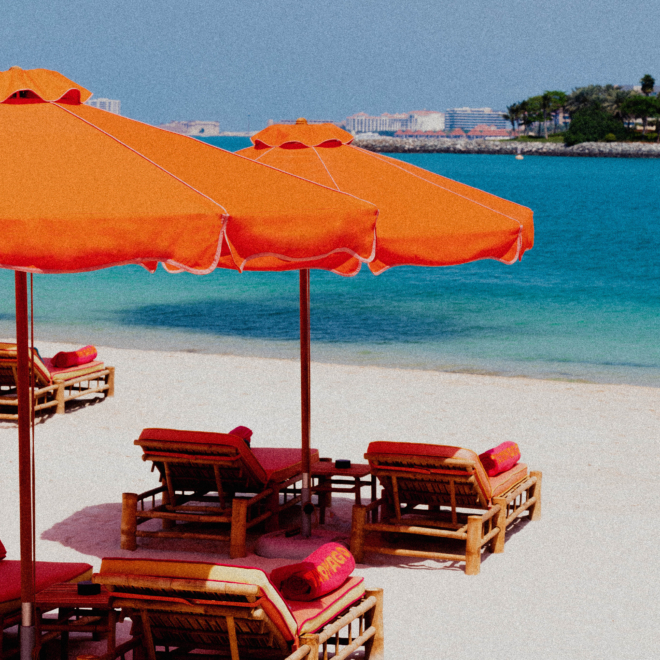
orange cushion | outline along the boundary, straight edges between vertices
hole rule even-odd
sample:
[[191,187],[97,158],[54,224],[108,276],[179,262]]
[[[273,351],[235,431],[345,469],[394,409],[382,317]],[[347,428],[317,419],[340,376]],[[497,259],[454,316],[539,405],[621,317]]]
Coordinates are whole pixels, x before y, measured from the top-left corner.
[[[490,482],[477,454],[470,450],[452,446],[404,442],[375,441],[368,445],[368,454],[396,454],[410,456],[417,456],[447,458],[456,458],[469,461],[474,465],[476,480],[487,501],[492,498]],[[432,471],[424,466],[420,466],[419,470]],[[374,464],[373,458],[369,463]]]
[[[76,582],[90,578],[92,574],[92,566],[86,563],[54,562],[35,562],[36,579],[35,584],[35,592],[39,592],[52,585],[63,582]],[[0,561],[0,614],[12,611],[20,607],[21,576],[20,574],[21,562],[17,560],[5,560]]]
[[526,464],[519,463],[513,467],[513,468],[494,477],[490,477],[490,483],[492,491],[492,497],[498,497],[526,478],[528,470]]
[[[280,483],[302,472],[302,449],[273,448],[257,448],[253,447],[252,452],[267,475],[267,481],[271,482]],[[310,465],[319,461],[319,453],[317,449],[310,449]]]
[[360,599],[365,591],[364,578],[354,576],[347,579],[342,586],[318,599],[313,601],[287,601],[288,606],[296,622],[299,635],[316,632],[330,622],[345,609]]

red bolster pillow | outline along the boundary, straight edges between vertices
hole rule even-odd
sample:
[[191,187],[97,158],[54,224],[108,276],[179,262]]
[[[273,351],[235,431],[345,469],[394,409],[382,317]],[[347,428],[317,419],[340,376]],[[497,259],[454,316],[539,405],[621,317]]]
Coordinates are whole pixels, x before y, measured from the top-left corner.
[[251,442],[251,438],[253,434],[253,431],[247,427],[243,426],[238,426],[229,432],[230,435],[234,435],[242,438],[250,448]]
[[6,550],[4,546],[0,540],[0,560],[4,559],[6,556]]
[[315,600],[333,591],[341,586],[351,574],[355,567],[355,561],[350,551],[340,544],[333,542],[323,545],[300,563],[281,567],[273,570],[270,575],[270,580],[287,600],[308,601]]
[[52,359],[52,363],[55,367],[60,368],[82,365],[93,361],[97,356],[97,349],[93,346],[89,345],[75,351],[67,352],[58,352]]
[[481,461],[484,468],[489,476],[496,476],[514,467],[520,459],[521,455],[517,444],[511,441],[507,441],[494,448],[487,451],[479,455]]

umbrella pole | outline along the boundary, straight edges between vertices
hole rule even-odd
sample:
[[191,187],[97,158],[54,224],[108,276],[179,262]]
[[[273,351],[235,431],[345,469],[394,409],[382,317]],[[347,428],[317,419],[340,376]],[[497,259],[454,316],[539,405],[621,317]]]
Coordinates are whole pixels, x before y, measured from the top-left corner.
[[32,489],[30,439],[30,402],[28,332],[28,318],[27,275],[23,272],[15,272],[17,348],[17,362],[19,473],[20,521],[21,591],[21,608],[20,653],[21,660],[31,660],[35,644],[35,633],[33,617],[34,605],[33,542],[32,529]]
[[310,404],[311,398],[310,375],[310,269],[301,269],[299,273],[300,287],[300,343],[301,365],[301,410],[302,432],[302,470],[303,474],[302,493],[302,523],[301,534],[303,538],[309,538],[311,534],[311,526],[313,507],[311,503],[310,456]]

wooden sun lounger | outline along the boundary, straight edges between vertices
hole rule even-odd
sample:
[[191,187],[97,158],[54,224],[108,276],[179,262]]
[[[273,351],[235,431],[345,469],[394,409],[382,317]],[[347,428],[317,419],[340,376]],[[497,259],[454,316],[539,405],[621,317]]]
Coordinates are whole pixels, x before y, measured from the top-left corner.
[[[466,575],[479,574],[482,549],[489,544],[492,552],[503,553],[507,527],[527,510],[530,520],[539,520],[541,515],[541,472],[528,472],[526,465],[520,463],[496,477],[488,477],[476,452],[456,447],[411,443],[375,442],[370,444],[365,458],[369,460],[372,473],[379,478],[384,496],[367,506],[354,506],[350,549],[358,563],[362,563],[365,552],[376,552],[403,556],[416,556],[445,560],[464,561]],[[404,535],[415,535],[456,540],[464,543],[464,554],[404,548]],[[385,542],[388,534],[400,534],[395,544]],[[375,521],[367,522],[369,513]]]
[[[4,630],[20,624],[21,618],[21,582],[20,561],[14,560],[0,559],[0,660],[6,660],[19,652],[18,644],[9,649],[4,639]],[[39,593],[51,585],[64,582],[77,582],[89,579],[92,574],[92,566],[85,563],[57,562],[35,562],[35,592]],[[0,542],[0,553],[3,548]]]
[[[95,660],[114,660],[132,649],[136,660],[156,660],[160,658],[202,658],[207,656],[192,651],[214,652],[212,657],[230,658],[234,660],[318,660],[320,649],[326,659],[330,650],[340,660],[363,646],[365,660],[383,660],[383,594],[381,589],[365,590],[362,578],[350,577],[341,587],[318,600],[308,602],[286,601],[269,580],[268,575],[259,569],[209,563],[138,559],[103,558],[100,574],[94,575],[93,581],[106,586],[112,593],[111,604],[132,620],[131,639]],[[341,629],[348,629],[345,635],[340,634]]]
[[[246,531],[264,521],[269,532],[279,528],[279,513],[301,501],[300,490],[295,485],[302,480],[301,449],[250,448],[242,437],[236,435],[159,429],[145,429],[135,444],[143,448],[143,461],[150,461],[159,473],[161,485],[142,494],[124,493],[122,499],[121,549],[136,550],[136,537],[182,538],[230,540],[230,558],[246,556]],[[163,522],[160,530],[137,529],[151,519],[159,519]],[[318,450],[312,450],[312,463],[318,462]]]
[[[95,361],[79,366],[61,369],[55,368],[49,358],[42,359],[34,350],[34,411],[53,411],[57,414],[64,414],[66,403],[81,397],[94,394],[100,394],[106,397],[114,396],[114,385],[115,371],[114,367],[106,367],[102,361]],[[0,420],[18,420],[17,371],[17,344],[0,343]]]

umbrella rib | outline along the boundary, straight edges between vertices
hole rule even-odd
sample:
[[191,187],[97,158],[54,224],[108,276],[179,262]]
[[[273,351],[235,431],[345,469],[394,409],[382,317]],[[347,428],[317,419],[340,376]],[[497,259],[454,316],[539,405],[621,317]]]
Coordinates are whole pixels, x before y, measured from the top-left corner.
[[[465,200],[509,219],[519,224],[521,231],[523,226],[521,221],[507,214],[492,208],[480,202],[471,199],[465,196],[435,182],[421,177],[415,173],[402,167],[396,163],[396,159],[389,159],[385,162],[419,179],[448,192]],[[369,151],[355,146],[351,144],[347,146],[382,161],[386,160],[378,154]],[[493,196],[504,201],[509,201],[494,194]]]
[[52,105],[59,108],[96,130],[100,132],[151,164],[155,167],[176,180],[188,188],[222,209],[225,217],[229,215],[227,210],[223,205],[199,190],[171,172],[149,158],[129,145],[85,119],[65,108],[61,105],[55,102],[47,101]]
[[324,161],[321,157],[316,148],[317,147],[311,146],[312,149],[320,161],[328,175],[339,192],[340,189],[331,173],[330,172]]

